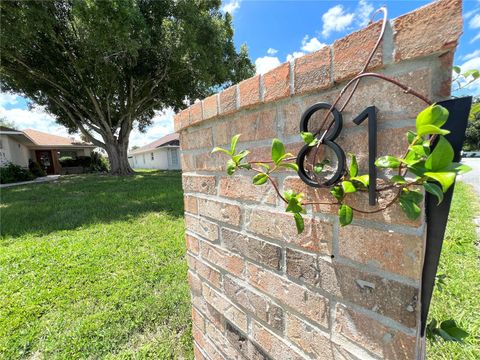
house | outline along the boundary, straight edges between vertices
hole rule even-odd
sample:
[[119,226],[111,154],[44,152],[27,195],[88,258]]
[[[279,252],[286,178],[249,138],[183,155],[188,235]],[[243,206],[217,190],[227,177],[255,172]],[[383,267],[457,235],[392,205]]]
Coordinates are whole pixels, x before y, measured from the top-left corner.
[[161,138],[153,142],[129,152],[128,156],[128,160],[132,168],[136,168],[170,170],[177,170],[181,169],[179,151],[179,134],[175,133],[172,133]]
[[58,159],[65,156],[70,156],[74,158],[80,156],[90,156],[92,151],[96,146],[89,143],[82,142],[78,142],[70,138],[50,134],[36,130],[28,129],[22,131],[0,126],[0,166],[12,163],[24,167],[28,167],[29,160],[36,161],[42,165],[48,174],[60,174],[61,170],[61,166]]

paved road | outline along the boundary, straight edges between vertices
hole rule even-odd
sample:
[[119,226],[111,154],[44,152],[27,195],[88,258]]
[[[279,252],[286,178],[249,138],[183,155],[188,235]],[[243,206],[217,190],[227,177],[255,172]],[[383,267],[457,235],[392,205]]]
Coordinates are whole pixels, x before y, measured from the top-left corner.
[[475,189],[478,195],[480,196],[480,158],[463,158],[461,162],[471,167],[472,171],[469,172],[460,176],[459,179],[460,180],[464,182],[472,185]]

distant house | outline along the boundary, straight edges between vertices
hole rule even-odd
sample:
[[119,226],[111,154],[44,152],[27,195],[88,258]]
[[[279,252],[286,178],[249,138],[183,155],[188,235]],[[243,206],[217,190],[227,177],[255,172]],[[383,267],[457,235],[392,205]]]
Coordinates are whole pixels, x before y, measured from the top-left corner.
[[65,156],[70,156],[74,158],[80,156],[90,156],[92,151],[96,146],[89,143],[79,142],[69,138],[50,134],[36,130],[28,129],[22,131],[0,126],[0,165],[3,166],[9,163],[13,163],[28,168],[29,160],[36,161],[42,165],[48,174],[59,174],[61,171],[61,166],[59,162],[59,158]]
[[177,170],[181,169],[179,151],[179,135],[176,133],[172,133],[144,146],[131,151],[128,155],[128,160],[132,168],[137,168],[169,170]]

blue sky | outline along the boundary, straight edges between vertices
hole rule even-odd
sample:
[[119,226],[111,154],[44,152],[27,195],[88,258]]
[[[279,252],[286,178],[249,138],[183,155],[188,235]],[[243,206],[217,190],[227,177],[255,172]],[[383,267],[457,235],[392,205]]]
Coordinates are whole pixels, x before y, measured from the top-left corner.
[[[330,44],[347,34],[360,28],[366,24],[373,10],[387,4],[390,20],[426,4],[431,1],[371,1],[367,0],[351,1],[329,1],[235,0],[225,0],[221,9],[232,13],[235,32],[234,39],[238,48],[243,43],[247,44],[252,61],[256,63],[258,72],[264,72],[292,58],[317,50],[325,44]],[[28,108],[26,99],[10,94],[0,93],[0,114],[15,122],[19,129],[32,128],[56,134],[66,134],[65,129],[55,123],[51,116],[38,107]],[[466,70],[473,68],[480,69],[480,0],[464,0],[464,30],[455,57],[455,64],[460,65]],[[173,113],[170,109],[157,114],[152,125],[144,135],[135,130],[131,137],[131,145],[143,145],[173,131],[172,119]],[[480,94],[480,83],[470,89],[473,94]]]

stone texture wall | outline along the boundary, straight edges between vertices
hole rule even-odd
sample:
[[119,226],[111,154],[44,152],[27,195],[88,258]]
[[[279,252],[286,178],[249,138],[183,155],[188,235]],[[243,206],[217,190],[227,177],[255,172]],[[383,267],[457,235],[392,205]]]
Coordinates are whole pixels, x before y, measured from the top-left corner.
[[[248,159],[269,159],[272,138],[280,138],[287,146],[287,150],[296,153],[302,145],[299,133],[300,116],[307,107],[319,101],[331,103],[347,80],[360,71],[380,29],[380,23],[375,23],[316,52],[279,66],[262,76],[255,76],[191,106],[175,116],[175,126],[181,137],[186,234],[192,303],[193,331],[196,359],[414,359],[422,356],[423,340],[418,338],[420,310],[419,295],[425,232],[424,215],[417,221],[409,221],[397,205],[374,215],[356,215],[353,224],[344,228],[339,226],[336,206],[317,206],[309,210],[304,233],[297,236],[291,214],[286,214],[271,185],[253,186],[250,172],[239,172],[230,178],[225,172],[226,156],[221,153],[210,154],[213,147],[228,145],[233,134],[242,133],[238,147],[253,151]],[[445,1],[436,2],[391,21],[382,44],[373,59],[371,68],[397,79],[437,101],[449,96],[453,53],[462,30],[461,1]],[[378,106],[378,156],[388,154],[401,155],[405,150],[405,132],[412,128],[416,114],[425,106],[419,100],[404,93],[393,85],[376,79],[363,81],[344,114],[344,129],[337,141],[345,151],[357,154],[361,168],[366,169],[368,137],[366,125],[356,126],[350,120],[368,105]],[[303,191],[309,199],[331,200],[328,190],[308,188],[292,170],[274,175],[281,190],[290,188]],[[369,209],[366,194],[355,197],[355,206]]]

